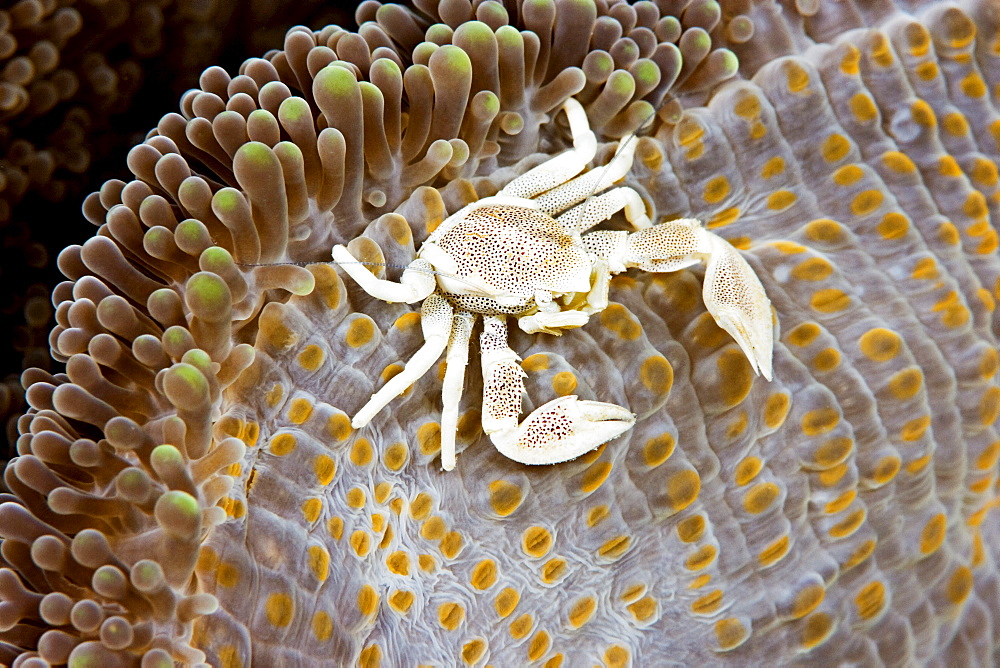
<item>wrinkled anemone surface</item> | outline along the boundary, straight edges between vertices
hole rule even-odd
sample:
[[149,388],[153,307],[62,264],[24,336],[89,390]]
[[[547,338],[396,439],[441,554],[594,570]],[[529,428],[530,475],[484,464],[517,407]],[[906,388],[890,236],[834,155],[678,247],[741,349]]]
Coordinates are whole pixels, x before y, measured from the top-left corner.
[[[1000,45],[997,14],[984,2],[645,2],[419,0],[414,9],[368,1],[358,9],[359,30],[292,28],[281,49],[245,62],[235,77],[213,67],[128,157],[131,181],[110,181],[82,207],[98,234],[61,254],[52,354],[67,364],[66,374],[26,373],[28,413],[0,503],[0,661],[25,666],[80,662],[228,665],[653,665],[728,660],[735,663],[988,664],[997,661],[1000,621],[996,514],[1000,397],[997,350]],[[458,469],[445,475],[439,465],[441,369],[418,381],[365,429],[352,430],[349,418],[422,344],[415,308],[370,299],[326,261],[335,242],[394,276],[447,213],[497,189],[566,146],[568,131],[553,113],[569,95],[581,100],[603,144],[595,164],[609,160],[616,140],[648,120],[626,183],[641,193],[654,222],[691,215],[744,251],[773,302],[777,335],[773,382],[763,382],[703,307],[699,269],[659,275],[630,272],[613,280],[610,307],[566,336],[512,336],[527,375],[526,410],[567,393],[626,405],[639,419],[626,435],[567,464],[527,468],[500,457],[481,433],[479,372],[469,373],[460,412]]]

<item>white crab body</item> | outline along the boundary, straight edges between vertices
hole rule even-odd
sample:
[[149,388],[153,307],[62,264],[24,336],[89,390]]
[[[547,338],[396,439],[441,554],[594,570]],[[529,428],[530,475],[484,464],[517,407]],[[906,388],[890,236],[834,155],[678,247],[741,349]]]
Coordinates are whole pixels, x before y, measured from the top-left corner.
[[441,257],[435,248],[445,253],[454,262],[454,270],[437,274],[437,282],[441,293],[458,308],[486,315],[521,315],[537,309],[535,295],[542,293],[556,297],[589,290],[592,261],[579,239],[567,234],[551,216],[530,208],[496,203],[474,209],[434,242],[425,242],[417,256],[427,258],[436,266],[443,263],[430,259]]
[[[506,319],[513,316],[524,332],[556,334],[580,326],[607,306],[611,275],[635,267],[654,272],[674,271],[702,261],[707,264],[704,291],[706,305],[716,322],[736,339],[755,371],[771,379],[773,336],[770,303],[750,265],[729,243],[704,229],[698,220],[685,219],[652,225],[639,194],[627,187],[613,188],[591,198],[623,177],[631,167],[635,144],[624,139],[611,165],[578,175],[596,154],[596,138],[579,103],[569,98],[563,107],[569,118],[574,147],[509,182],[497,195],[481,199],[452,214],[427,238],[397,283],[377,278],[342,245],[333,248],[333,258],[368,294],[388,302],[421,302],[421,323],[425,342],[400,373],[389,380],[353,418],[352,426],[361,428],[424,373],[447,351],[441,424],[441,464],[447,471],[455,467],[455,436],[470,339],[476,319],[484,320],[479,346],[483,375],[483,428],[503,455],[526,464],[547,464],[570,460],[629,430],[636,416],[619,405],[564,396],[543,404],[519,422],[524,375],[518,355],[508,346]],[[621,210],[636,231],[587,230]]]

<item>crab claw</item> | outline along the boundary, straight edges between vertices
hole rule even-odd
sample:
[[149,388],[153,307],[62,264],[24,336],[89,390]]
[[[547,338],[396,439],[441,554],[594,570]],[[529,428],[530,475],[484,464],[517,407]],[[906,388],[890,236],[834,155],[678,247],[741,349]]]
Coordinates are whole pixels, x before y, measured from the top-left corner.
[[508,458],[524,464],[552,464],[573,459],[622,434],[633,426],[636,416],[626,409],[615,404],[594,401],[580,400],[574,395],[567,395],[552,400],[534,410],[515,429],[501,429],[490,434],[491,440],[499,451]]
[[772,380],[773,326],[770,302],[759,279],[744,258],[728,243],[717,237],[713,239],[714,251],[708,259],[703,290],[703,296],[707,309],[718,325],[732,336],[748,359],[755,373],[762,375],[768,381]]
[[705,305],[717,324],[734,338],[748,359],[754,371],[770,381],[772,377],[773,331],[771,304],[760,281],[747,261],[728,241],[706,230],[697,219],[680,219],[660,224],[628,235],[618,255],[611,258],[629,267],[636,267],[653,272],[676,271],[701,261],[707,262],[703,292]]

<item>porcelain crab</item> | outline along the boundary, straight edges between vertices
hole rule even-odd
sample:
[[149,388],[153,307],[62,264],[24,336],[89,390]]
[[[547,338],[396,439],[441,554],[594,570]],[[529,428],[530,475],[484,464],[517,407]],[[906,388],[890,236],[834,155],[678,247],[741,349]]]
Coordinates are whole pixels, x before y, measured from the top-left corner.
[[[636,142],[623,139],[611,164],[580,174],[596,155],[597,142],[581,103],[570,97],[562,107],[568,118],[574,146],[514,179],[493,196],[475,201],[446,218],[422,244],[398,282],[378,278],[341,244],[333,248],[333,259],[371,296],[389,302],[421,303],[421,325],[425,342],[398,374],[390,379],[351,420],[360,429],[446,354],[441,425],[441,459],[444,470],[454,469],[458,415],[471,334],[477,316],[484,320],[480,343],[483,383],[482,417],[484,430],[502,455],[524,464],[550,464],[570,460],[624,433],[634,424],[635,415],[622,406],[565,395],[547,402],[519,422],[525,374],[507,340],[507,319],[512,316],[524,332],[557,334],[584,325],[592,315],[608,307],[610,277],[633,266],[651,272],[676,271],[699,262],[707,263],[703,292],[706,307],[717,323],[735,339],[757,373],[771,380],[773,336],[770,302],[751,267],[735,248],[691,218],[652,225],[638,192],[623,186],[608,189],[631,169]],[[621,210],[635,231],[588,230]]]

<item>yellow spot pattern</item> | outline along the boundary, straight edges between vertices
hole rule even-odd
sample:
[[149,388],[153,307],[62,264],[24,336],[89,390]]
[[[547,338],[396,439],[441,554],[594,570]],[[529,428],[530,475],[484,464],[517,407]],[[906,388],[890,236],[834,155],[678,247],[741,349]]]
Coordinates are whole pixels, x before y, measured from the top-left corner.
[[542,630],[535,634],[529,643],[527,653],[527,658],[531,661],[537,661],[547,652],[551,645],[551,637],[546,631]]
[[323,508],[323,503],[321,499],[317,498],[310,498],[303,502],[301,509],[305,521],[310,524],[315,523],[319,518]]
[[833,348],[826,348],[817,352],[813,360],[813,366],[817,371],[822,373],[831,371],[835,369],[840,365],[841,357],[840,352]]
[[673,384],[674,376],[673,369],[667,359],[661,355],[654,355],[647,358],[640,367],[640,377],[644,386],[649,390],[657,394],[667,394],[670,390]]
[[336,463],[332,458],[324,454],[316,457],[313,462],[313,469],[319,484],[323,486],[329,485],[332,481],[336,473]]
[[610,462],[598,461],[587,469],[582,476],[580,488],[582,492],[589,494],[599,488],[607,479],[612,469],[612,465]]
[[827,612],[816,612],[805,619],[802,627],[801,642],[803,648],[808,649],[814,648],[827,640],[832,634],[835,626],[833,618]]
[[561,396],[565,396],[573,393],[577,387],[577,381],[576,376],[571,372],[566,371],[556,373],[551,382],[552,388],[556,395]]
[[838,162],[848,155],[850,148],[850,144],[846,137],[840,134],[835,133],[830,135],[826,138],[821,146],[821,152],[825,160],[829,163]]
[[414,595],[411,591],[397,590],[388,596],[388,603],[392,609],[401,614],[407,614],[414,601]]
[[465,610],[459,603],[451,602],[441,604],[438,608],[438,621],[442,628],[451,631],[456,630],[463,622],[465,618]]
[[536,559],[543,557],[552,549],[552,534],[544,527],[534,526],[527,529],[521,537],[521,548],[525,554]]
[[770,179],[783,173],[785,169],[785,160],[780,156],[774,156],[765,163],[761,170],[761,177],[764,179]]
[[752,388],[754,375],[749,363],[740,349],[732,348],[721,353],[717,361],[717,365],[722,382],[719,389],[721,401],[728,407],[736,406],[746,398]]
[[319,611],[314,614],[311,626],[313,634],[317,641],[322,642],[329,640],[332,636],[334,628],[333,621],[329,613],[323,611]]
[[707,183],[704,190],[703,197],[706,203],[711,204],[716,204],[724,199],[730,193],[730,185],[727,178],[720,176],[714,178]]
[[490,588],[497,582],[497,569],[495,561],[491,559],[485,559],[477,564],[473,569],[470,578],[470,582],[475,589],[482,591]]
[[512,638],[516,640],[526,637],[530,632],[534,624],[534,617],[529,613],[525,613],[517,618],[510,624],[509,631]]
[[501,618],[506,618],[514,611],[520,600],[520,594],[517,590],[507,587],[498,594],[494,601],[494,606],[497,613]]
[[643,448],[643,455],[646,465],[652,468],[659,466],[669,458],[673,452],[675,444],[675,440],[672,434],[666,433],[659,436],[648,439]]
[[793,205],[797,200],[797,196],[792,191],[785,190],[775,192],[768,196],[767,201],[767,208],[773,211],[783,211]]
[[685,469],[673,474],[667,481],[667,496],[670,507],[675,511],[682,510],[694,502],[700,492],[701,478],[695,470]]
[[367,496],[364,490],[359,487],[355,487],[348,490],[346,497],[347,506],[357,509],[364,507],[367,500]]
[[833,270],[832,264],[824,258],[817,257],[808,259],[795,266],[792,271],[792,276],[800,280],[817,281],[825,280],[832,274]]
[[862,124],[872,122],[878,117],[879,113],[877,108],[871,96],[866,93],[858,93],[853,96],[850,101],[850,108],[853,115],[858,122]]
[[549,560],[543,564],[540,574],[541,579],[544,583],[549,584],[555,583],[565,575],[567,564],[566,560],[560,557],[556,557]]
[[624,340],[629,341],[635,340],[642,334],[642,328],[625,307],[619,304],[611,304],[601,312],[600,319],[603,325],[615,333]]
[[569,610],[568,617],[569,624],[574,628],[579,628],[591,620],[596,610],[597,602],[595,598],[591,596],[587,596],[577,600]]
[[863,586],[855,598],[858,616],[864,620],[870,620],[874,618],[882,612],[886,603],[885,597],[886,589],[883,582],[875,581]]
[[865,216],[875,211],[882,205],[884,198],[882,191],[871,189],[862,192],[854,197],[850,204],[851,212],[856,216]]
[[371,536],[366,532],[360,529],[353,532],[350,539],[350,543],[356,555],[363,558],[367,556],[371,549]]
[[407,463],[409,456],[409,450],[405,443],[399,442],[391,445],[386,449],[383,455],[383,461],[386,467],[392,471],[399,471]]
[[789,539],[786,535],[767,545],[759,554],[758,559],[760,564],[765,567],[772,566],[787,555],[789,548]]
[[729,651],[743,644],[750,635],[750,631],[739,619],[733,618],[725,618],[717,621],[713,627],[719,647],[720,651]]
[[522,492],[520,487],[512,483],[501,480],[497,480],[489,484],[488,488],[490,496],[490,502],[493,509],[496,514],[502,517],[510,516],[520,505],[522,501]]
[[968,567],[963,565],[956,568],[949,578],[946,588],[946,594],[950,602],[957,605],[965,601],[971,591],[973,584],[973,577],[972,572]]
[[321,366],[326,356],[324,351],[318,345],[310,345],[305,347],[298,357],[298,362],[303,369],[310,372],[315,371]]
[[786,62],[784,65],[784,73],[786,77],[786,84],[790,92],[795,93],[801,93],[806,92],[809,84],[809,74],[802,66],[795,62]]
[[629,665],[629,661],[631,657],[630,652],[625,648],[619,645],[613,645],[606,650],[603,656],[604,665],[608,668],[624,668]]
[[847,515],[842,521],[841,521],[831,527],[828,533],[835,538],[844,538],[853,534],[858,530],[866,518],[867,514],[864,509],[859,509]]
[[883,164],[891,170],[898,173],[912,173],[916,171],[916,166],[910,158],[906,154],[899,151],[885,151],[881,157]]
[[374,644],[366,647],[361,653],[359,660],[359,666],[362,668],[380,668],[381,665],[382,653],[381,649],[378,645]]
[[877,226],[877,231],[884,239],[889,240],[899,239],[906,235],[910,225],[909,221],[902,213],[892,211],[885,214]]
[[722,605],[723,597],[723,591],[716,589],[701,597],[693,602],[690,607],[691,612],[696,615],[709,615],[715,612]]
[[803,417],[801,423],[802,431],[808,436],[815,436],[824,434],[836,427],[840,420],[840,415],[838,411],[832,408],[822,408],[807,412]]
[[287,627],[291,622],[295,613],[294,604],[292,599],[288,594],[280,593],[273,593],[268,596],[265,603],[265,612],[269,623],[275,627]]
[[327,432],[335,441],[340,442],[346,440],[353,430],[350,423],[350,419],[341,412],[330,417],[327,422]]
[[319,581],[325,581],[329,575],[330,559],[330,554],[324,547],[315,545],[309,547],[307,551],[309,565],[310,569]]
[[886,362],[894,358],[899,352],[902,346],[902,341],[898,334],[885,328],[876,328],[864,333],[859,340],[859,346],[863,354],[875,362]]
[[301,424],[308,420],[312,413],[313,407],[309,400],[302,398],[295,398],[290,405],[288,415],[288,419],[294,424]]
[[919,368],[910,368],[901,371],[895,374],[890,378],[888,387],[892,395],[897,399],[904,400],[913,398],[917,393],[921,391],[923,383],[923,374]]
[[734,480],[738,486],[743,486],[751,481],[759,474],[763,467],[763,463],[760,458],[753,456],[749,456],[742,460],[737,466],[734,475]]
[[485,653],[488,647],[487,642],[480,637],[468,642],[462,646],[462,661],[468,665],[474,665],[479,662]]
[[628,605],[627,608],[637,622],[646,622],[656,614],[658,607],[657,601],[651,597],[646,596]]
[[811,613],[823,602],[826,592],[825,588],[819,584],[813,584],[805,587],[796,594],[790,613],[790,617],[794,619],[799,619]]
[[788,342],[793,345],[802,347],[810,345],[819,335],[821,330],[817,324],[809,322],[798,325],[790,331],[787,337]]
[[370,442],[364,437],[357,439],[351,449],[350,458],[351,462],[356,466],[366,466],[372,462],[373,458],[373,449]]
[[851,298],[841,290],[830,288],[828,289],[822,289],[814,292],[810,300],[810,304],[812,308],[821,313],[828,314],[840,312],[848,308],[851,304]]
[[743,498],[743,504],[744,508],[748,513],[755,514],[759,514],[767,510],[776,499],[780,493],[780,489],[775,483],[769,482],[766,482],[755,485],[749,489]]
[[611,539],[602,545],[597,551],[598,557],[610,561],[614,561],[620,558],[628,549],[631,543],[631,537],[622,535]]
[[359,317],[352,321],[348,328],[346,336],[346,343],[352,348],[357,348],[362,346],[371,341],[374,335],[375,327],[373,322],[367,318]]
[[920,540],[920,552],[923,554],[930,554],[939,549],[944,542],[946,536],[947,526],[947,517],[942,513],[933,516],[925,525],[921,533]]
[[708,544],[690,554],[685,562],[685,566],[690,570],[694,571],[701,570],[711,565],[715,561],[717,554],[717,549],[714,545]]
[[277,456],[283,456],[289,454],[295,449],[297,442],[295,437],[291,434],[277,434],[271,441],[269,449],[271,453]]
[[432,455],[440,450],[440,424],[436,422],[429,422],[420,426],[417,431],[417,439],[419,446],[420,452],[425,455]]

